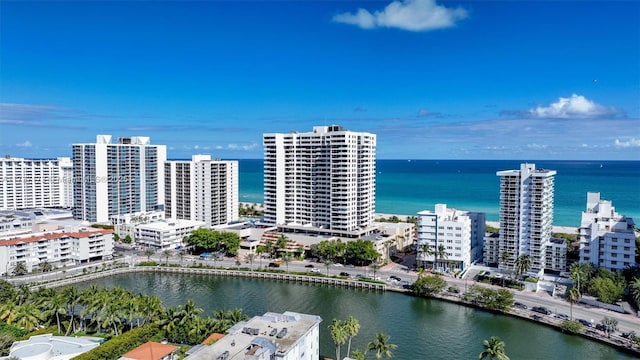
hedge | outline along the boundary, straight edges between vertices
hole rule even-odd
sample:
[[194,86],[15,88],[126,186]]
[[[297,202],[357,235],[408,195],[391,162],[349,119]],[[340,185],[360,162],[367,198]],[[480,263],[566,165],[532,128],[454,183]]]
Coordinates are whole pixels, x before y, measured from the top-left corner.
[[114,337],[97,347],[88,352],[82,354],[73,358],[73,360],[93,360],[97,359],[106,360],[117,360],[124,354],[143,344],[152,339],[160,333],[160,330],[157,324],[151,323],[133,329],[129,331]]

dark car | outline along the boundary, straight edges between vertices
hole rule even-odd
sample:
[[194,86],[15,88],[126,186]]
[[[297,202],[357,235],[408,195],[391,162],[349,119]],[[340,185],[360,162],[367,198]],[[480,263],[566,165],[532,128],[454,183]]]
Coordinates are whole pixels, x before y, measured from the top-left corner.
[[403,280],[399,277],[394,275],[391,275],[389,278],[392,280],[398,281],[402,281]]
[[268,265],[268,267],[272,267],[276,268],[281,266],[280,265],[274,262],[270,262]]
[[596,326],[595,326],[597,330],[603,331],[607,331],[608,329],[609,328],[605,325],[601,324],[596,324]]
[[551,315],[552,313],[551,311],[544,307],[540,306],[536,306],[532,308],[532,312],[533,311],[547,315]]
[[338,275],[346,277],[350,277],[350,274],[346,272],[340,272],[340,274]]
[[582,319],[578,319],[578,321],[582,324],[587,327],[594,327],[594,324],[586,320]]
[[556,313],[558,314],[553,315],[557,318],[566,320],[569,319],[569,316],[565,314],[560,313]]
[[527,305],[520,302],[515,302],[513,306],[516,307],[523,309],[528,309],[528,306]]
[[311,264],[309,264],[304,266],[307,268],[312,268],[315,266]]

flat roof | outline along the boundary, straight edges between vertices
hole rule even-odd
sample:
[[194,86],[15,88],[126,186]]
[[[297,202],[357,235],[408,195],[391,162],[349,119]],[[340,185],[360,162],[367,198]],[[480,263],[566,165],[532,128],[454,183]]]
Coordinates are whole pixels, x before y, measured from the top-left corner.
[[99,235],[110,234],[114,231],[109,229],[105,229],[89,228],[94,230],[89,231],[88,229],[84,231],[72,232],[64,232],[64,231],[52,233],[43,233],[38,235],[34,235],[29,237],[18,237],[4,240],[0,240],[0,246],[4,246],[47,240],[58,239],[68,237],[77,238],[79,239],[88,237],[92,235]]
[[14,342],[8,355],[20,358],[27,358],[46,353],[50,350],[52,354],[58,357],[70,358],[70,355],[84,353],[98,346],[101,342],[76,337],[54,336],[51,334],[45,334],[30,337],[28,340]]

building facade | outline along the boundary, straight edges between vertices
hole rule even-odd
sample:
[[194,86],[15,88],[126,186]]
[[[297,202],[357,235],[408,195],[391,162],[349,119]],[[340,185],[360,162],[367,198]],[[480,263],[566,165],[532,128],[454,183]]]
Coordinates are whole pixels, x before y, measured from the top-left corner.
[[194,155],[191,161],[167,161],[164,166],[165,196],[165,212],[167,218],[181,219],[205,222],[207,227],[238,221],[239,217],[239,188],[238,161],[212,160],[210,155]]
[[109,259],[113,254],[113,241],[112,230],[89,228],[80,228],[73,231],[55,231],[17,236],[0,239],[0,263],[6,267],[0,270],[5,273],[10,273],[18,262],[23,262],[30,273],[35,268],[45,261],[55,267],[66,265],[73,265],[95,260]]
[[[417,261],[419,266],[444,269],[452,271],[463,270],[482,257],[482,249],[485,232],[485,213],[463,211],[447,208],[446,204],[435,204],[435,212],[427,211],[422,211],[417,214],[418,219],[417,242]],[[444,254],[438,249],[443,246]]]
[[547,266],[546,262],[547,258],[546,253],[552,233],[554,201],[554,179],[556,171],[541,169],[536,169],[535,164],[522,163],[519,170],[498,171],[496,175],[500,177],[500,205],[499,222],[500,226],[498,251],[499,257],[498,263],[501,270],[513,271],[516,259],[521,255],[529,255],[531,259],[531,268],[529,272],[541,274]]
[[185,245],[183,241],[185,237],[191,235],[192,231],[205,226],[204,222],[179,219],[167,219],[164,220],[138,224],[132,224],[134,233],[133,237],[136,243],[146,247],[157,249],[180,249]]
[[227,331],[227,335],[219,339],[211,345],[202,346],[194,353],[188,356],[185,360],[231,359],[288,360],[315,360],[320,358],[319,351],[319,325],[322,320],[319,316],[291,312],[277,313],[268,312],[261,316],[256,316],[247,321],[240,322]]
[[112,142],[112,135],[98,135],[95,143],[73,144],[74,218],[94,222],[104,223],[109,221],[110,216],[158,209],[162,209],[164,202],[164,180],[163,167],[166,160],[166,145],[151,145],[149,137],[129,137],[119,138],[117,142]]
[[560,238],[551,238],[547,245],[546,254],[546,270],[550,270],[559,273],[565,272],[567,269],[567,245],[564,239]]
[[15,158],[7,156],[0,160],[0,209],[16,209],[40,207],[44,208],[51,207],[62,207],[67,208],[73,206],[72,198],[73,194],[72,187],[72,164],[70,158],[45,159],[33,159]]
[[635,242],[634,223],[633,219],[617,213],[610,200],[600,200],[600,193],[588,192],[587,197],[586,211],[582,212],[581,225],[579,229],[580,262],[589,262],[598,267],[604,267],[610,270],[621,270],[628,266],[635,266]]
[[339,126],[314,126],[313,131],[304,133],[272,133],[263,135],[264,157],[264,222],[273,225],[291,225],[321,229],[331,234],[356,237],[360,235],[373,223],[375,207],[375,179],[376,135],[370,133],[349,131]]

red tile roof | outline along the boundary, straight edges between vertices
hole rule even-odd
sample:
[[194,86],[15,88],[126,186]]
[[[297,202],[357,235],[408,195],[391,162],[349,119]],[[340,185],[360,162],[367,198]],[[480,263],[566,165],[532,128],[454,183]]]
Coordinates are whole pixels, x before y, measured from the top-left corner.
[[77,238],[85,238],[92,235],[105,234],[109,234],[113,233],[113,230],[107,229],[99,229],[91,228],[95,230],[90,231],[76,232],[61,232],[44,234],[30,237],[20,238],[15,238],[4,240],[0,240],[0,246],[7,246],[22,243],[36,242],[38,241],[47,240],[58,239],[66,237]]
[[178,347],[171,345],[154,342],[148,342],[140,346],[123,355],[123,358],[138,360],[159,360],[175,351]]
[[225,336],[225,335],[218,333],[213,333],[202,342],[201,345],[209,345],[213,343],[215,341],[219,340]]

